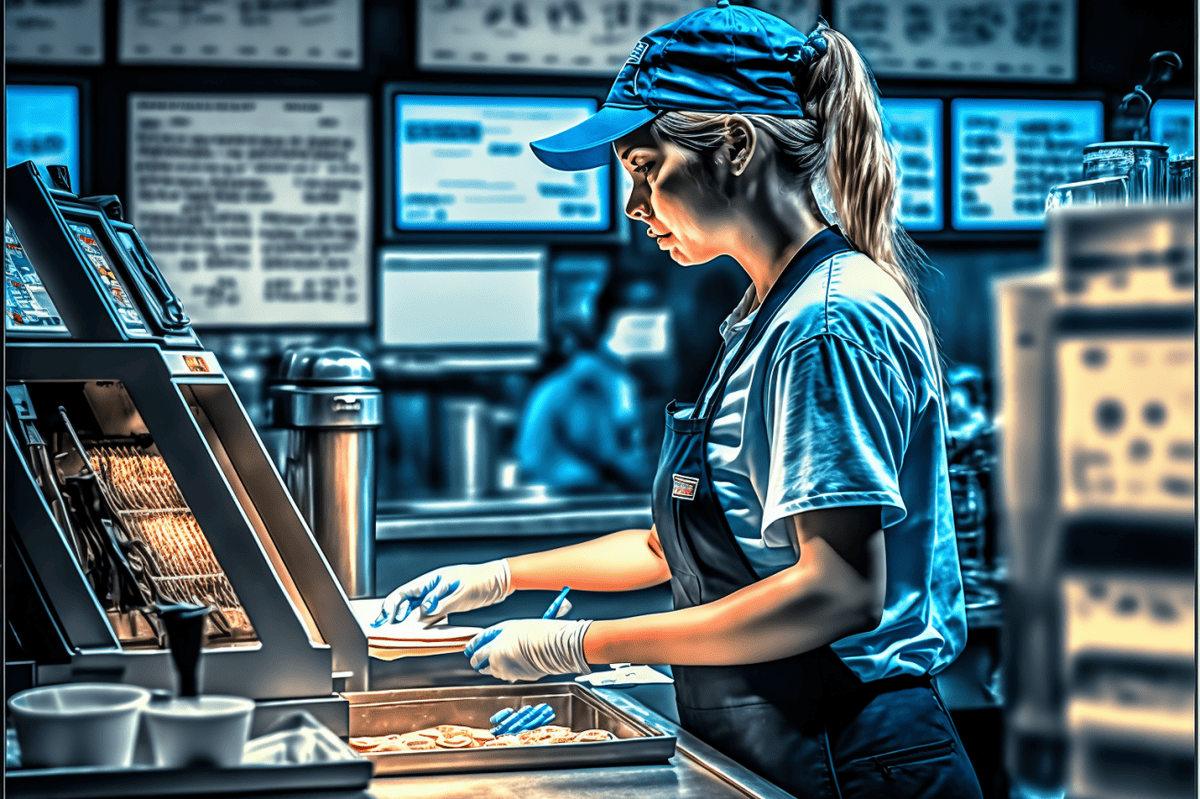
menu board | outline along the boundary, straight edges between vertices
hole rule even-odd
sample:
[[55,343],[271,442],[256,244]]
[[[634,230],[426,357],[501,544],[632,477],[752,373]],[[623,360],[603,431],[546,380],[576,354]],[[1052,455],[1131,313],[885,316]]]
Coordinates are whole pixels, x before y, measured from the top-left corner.
[[853,42],[878,76],[941,79],[951,78],[1034,81],[1073,82],[1076,76],[1076,0],[1023,0],[1014,3],[991,0],[909,0],[902,3],[883,0],[832,0],[833,25]]
[[6,218],[5,225],[5,329],[9,331],[66,332],[66,328],[54,304],[25,253],[12,226]]
[[5,7],[4,39],[6,60],[11,62],[49,64],[85,64],[98,65],[104,63],[104,0],[7,0]]
[[465,230],[606,231],[611,223],[610,166],[575,172],[560,172],[539,162],[527,143],[561,131],[583,120],[596,110],[597,102],[590,98],[566,98],[406,95],[395,95],[395,225],[399,231]]
[[149,335],[144,321],[132,302],[127,288],[115,272],[113,264],[97,239],[94,230],[89,225],[77,222],[68,221],[67,226],[75,236],[89,262],[92,266],[121,324],[127,332],[133,335]]
[[1194,152],[1195,122],[1195,103],[1191,100],[1157,100],[1152,107],[1150,115],[1150,140],[1167,144],[1169,148],[1169,156],[1176,156]]
[[278,0],[253,2],[246,0],[143,0],[121,3],[119,61],[126,64],[149,63],[224,65],[243,67],[361,69],[362,0]]
[[[614,78],[642,35],[689,13],[713,5],[712,0],[608,0],[602,3],[585,0],[421,0],[418,9],[418,69],[429,71],[499,71],[513,73],[549,73]],[[756,7],[787,20],[801,31],[808,32],[814,26],[820,0],[748,0],[737,4]]]
[[1084,146],[1103,139],[1103,105],[1098,101],[1000,100],[960,99],[952,101],[952,224],[959,230],[1041,229],[1046,198],[1052,186],[1082,179],[1082,153]]
[[932,99],[882,99],[882,104],[888,126],[888,134],[897,150],[896,154],[900,183],[897,201],[899,220],[909,230],[940,230],[943,226],[942,100]]
[[46,167],[50,165],[64,165],[68,167],[74,190],[79,191],[82,185],[81,160],[80,91],[78,86],[67,84],[12,84],[5,86],[5,110],[7,157],[6,167],[31,160],[37,164],[43,181],[52,186]]
[[129,192],[132,222],[195,325],[363,325],[370,320],[367,300],[370,192],[369,98],[358,96],[169,95],[135,94],[130,96]]

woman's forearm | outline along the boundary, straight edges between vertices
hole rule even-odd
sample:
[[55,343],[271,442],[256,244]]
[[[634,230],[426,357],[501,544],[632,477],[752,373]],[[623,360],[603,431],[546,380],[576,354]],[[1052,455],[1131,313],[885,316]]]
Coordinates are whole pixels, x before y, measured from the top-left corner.
[[557,590],[565,586],[584,591],[623,591],[640,589],[660,584],[670,579],[670,570],[657,545],[657,539],[651,530],[625,530],[575,545],[508,558],[512,588],[519,590]]
[[584,654],[589,663],[625,662],[684,665],[727,665],[763,662],[799,654],[874,626],[870,584],[823,541],[818,539],[807,543],[805,555],[796,565],[713,602],[681,610],[617,620],[597,620],[590,626],[584,641]]

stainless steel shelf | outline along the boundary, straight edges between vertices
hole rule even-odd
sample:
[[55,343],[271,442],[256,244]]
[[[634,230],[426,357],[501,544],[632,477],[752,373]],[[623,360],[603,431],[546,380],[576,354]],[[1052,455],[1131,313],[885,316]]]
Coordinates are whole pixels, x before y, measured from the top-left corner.
[[625,529],[648,529],[652,525],[649,496],[641,494],[564,497],[542,496],[473,500],[434,500],[389,504],[380,507],[376,528],[376,541],[402,541],[424,539],[598,535]]

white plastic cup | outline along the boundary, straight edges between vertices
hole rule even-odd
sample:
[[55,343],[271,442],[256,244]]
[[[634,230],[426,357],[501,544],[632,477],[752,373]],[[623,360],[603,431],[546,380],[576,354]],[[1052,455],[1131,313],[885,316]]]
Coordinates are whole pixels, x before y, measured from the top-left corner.
[[96,683],[78,683],[37,687],[18,693],[7,701],[16,731],[24,767],[131,766],[140,713],[150,700],[150,692],[138,686]]
[[182,697],[148,704],[143,711],[155,760],[157,766],[166,768],[203,767],[230,767],[240,765],[249,734],[255,703],[249,699],[231,696],[204,695],[196,697]]

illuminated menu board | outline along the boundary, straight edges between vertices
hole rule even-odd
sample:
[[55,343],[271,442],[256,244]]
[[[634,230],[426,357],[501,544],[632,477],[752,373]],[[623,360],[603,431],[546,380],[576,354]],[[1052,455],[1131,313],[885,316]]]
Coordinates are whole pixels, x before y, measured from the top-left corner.
[[596,101],[590,98],[537,98],[401,95],[394,96],[395,227],[400,231],[505,230],[607,232],[612,222],[609,166],[577,172],[559,172],[539,162],[527,143],[558,133],[596,112]]
[[5,330],[13,331],[63,332],[67,330],[54,304],[25,253],[12,226],[6,218],[5,225]]
[[1190,100],[1159,100],[1151,107],[1150,120],[1150,137],[1152,141],[1167,144],[1170,156],[1176,156],[1194,152],[1195,114],[1195,103]]
[[145,335],[149,333],[140,315],[133,304],[127,289],[116,274],[112,263],[97,239],[94,230],[86,224],[75,222],[67,222],[68,226],[75,235],[89,262],[93,267],[122,325],[128,333],[135,335]]
[[952,165],[952,225],[958,230],[1034,230],[1042,228],[1046,196],[1052,186],[1082,179],[1082,150],[1086,145],[1103,140],[1103,107],[1100,101],[999,100],[970,99],[951,101]]
[[883,99],[882,104],[888,125],[888,133],[897,148],[897,163],[900,179],[898,206],[900,222],[909,230],[941,230],[943,225],[942,101],[929,99]]
[[31,85],[5,85],[5,119],[6,123],[7,167],[30,160],[36,163],[43,181],[52,186],[46,168],[50,165],[66,165],[75,191],[81,188],[81,166],[80,89],[72,85]]

